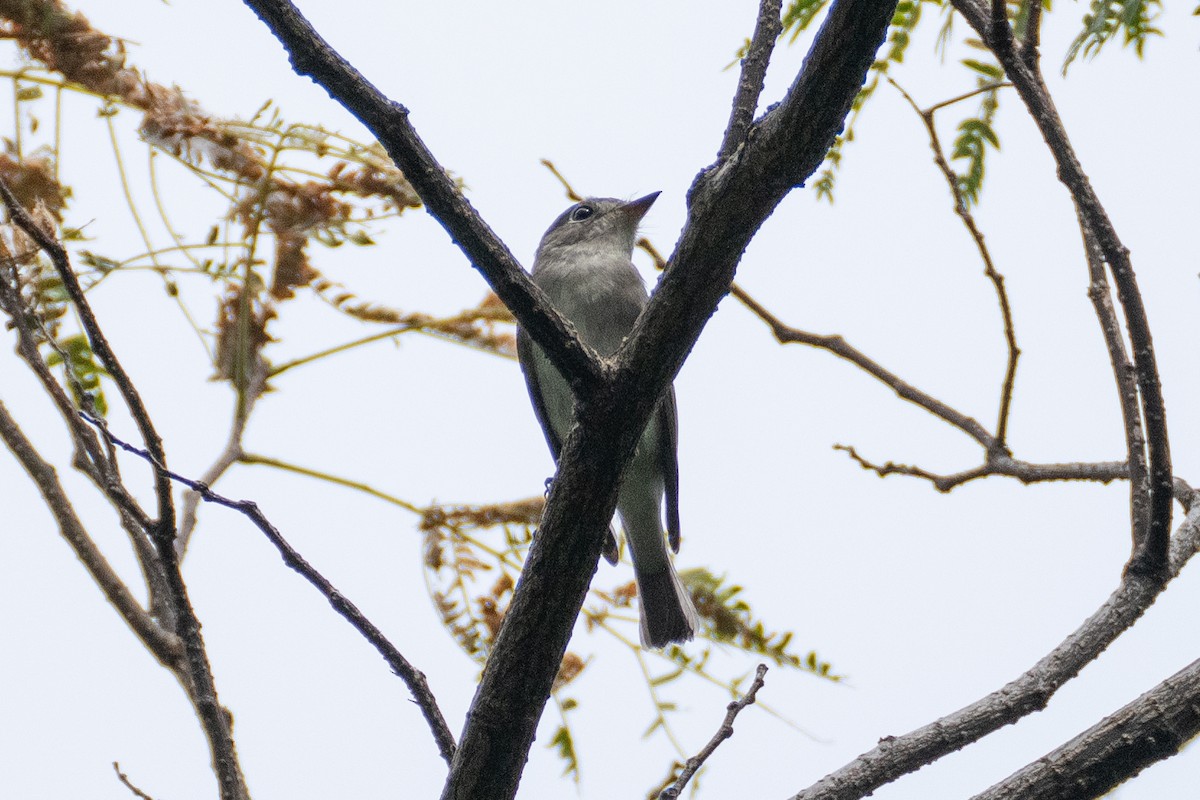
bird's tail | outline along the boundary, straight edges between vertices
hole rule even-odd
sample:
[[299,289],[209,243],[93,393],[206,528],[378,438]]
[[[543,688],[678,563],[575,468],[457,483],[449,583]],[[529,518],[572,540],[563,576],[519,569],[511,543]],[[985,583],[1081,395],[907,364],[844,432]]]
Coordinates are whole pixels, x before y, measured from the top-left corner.
[[665,563],[665,568],[652,572],[638,569],[635,561],[635,573],[640,601],[640,637],[643,647],[661,648],[671,643],[688,641],[693,638],[698,622],[698,616],[689,592],[683,585],[669,558]]

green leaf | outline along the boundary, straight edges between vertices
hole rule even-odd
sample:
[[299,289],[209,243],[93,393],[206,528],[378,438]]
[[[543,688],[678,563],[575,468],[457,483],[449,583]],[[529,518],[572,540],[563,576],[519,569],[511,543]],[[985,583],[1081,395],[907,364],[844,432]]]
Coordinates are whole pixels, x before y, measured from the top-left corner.
[[960,62],[970,69],[986,77],[996,80],[1001,80],[1004,76],[1003,70],[998,64],[982,62],[974,59],[964,59]]

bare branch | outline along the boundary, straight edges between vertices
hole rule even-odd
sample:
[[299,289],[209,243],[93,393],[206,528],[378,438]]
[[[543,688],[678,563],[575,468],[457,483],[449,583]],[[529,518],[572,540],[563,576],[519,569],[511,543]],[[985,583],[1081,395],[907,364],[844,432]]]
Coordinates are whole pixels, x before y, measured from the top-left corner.
[[[55,379],[38,349],[38,335],[54,349],[66,364],[70,363],[70,356],[62,350],[34,313],[24,306],[19,287],[21,282],[14,257],[11,264],[0,265],[0,306],[9,316],[17,335],[17,353],[32,371],[55,406],[68,429],[76,448],[75,464],[112,503],[131,542],[148,589],[150,612],[164,630],[173,630],[174,615],[165,596],[165,580],[154,543],[149,539],[153,523],[122,482],[117,461],[110,445],[105,450],[93,430],[80,417],[71,399]],[[86,400],[91,396],[80,386],[74,385],[75,395]],[[78,380],[71,369],[66,369],[67,380],[77,384]],[[0,242],[0,260],[6,258],[5,249]]]
[[1,400],[0,403],[0,437],[36,485],[59,528],[60,532],[110,603],[142,643],[160,663],[176,671],[182,663],[184,649],[178,637],[160,627],[140,605],[91,538],[78,516],[58,479],[54,467],[44,460],[21,430]]
[[136,787],[121,770],[118,762],[114,761],[112,765],[119,781],[135,795],[140,800],[154,800],[154,798]]
[[744,141],[758,105],[774,45],[782,31],[781,12],[782,0],[761,0],[755,27],[745,55],[742,59],[738,85],[733,101],[730,119],[718,155],[719,161],[729,158]]
[[[1133,552],[1126,569],[1163,577],[1166,571],[1172,509],[1172,470],[1164,400],[1147,315],[1129,255],[1081,165],[1047,89],[1036,61],[1028,61],[1015,54],[1009,24],[998,25],[981,9],[978,0],[952,0],[955,7],[995,53],[1044,138],[1058,167],[1058,176],[1071,195],[1080,217],[1085,220],[1084,231],[1092,234],[1115,283],[1124,314],[1135,365],[1145,427],[1149,469],[1149,523],[1145,529],[1133,529]],[[994,6],[1004,6],[1003,0],[995,0]]]
[[995,267],[983,235],[970,211],[959,185],[958,177],[948,163],[942,149],[934,120],[934,114],[938,108],[945,107],[946,103],[922,110],[908,93],[889,76],[887,81],[898,90],[924,124],[937,167],[946,181],[953,200],[954,210],[973,240],[984,265],[984,272],[993,285],[1000,308],[1008,356],[1005,374],[1002,384],[995,438],[989,450],[1007,454],[1007,432],[1017,366],[1020,353],[1016,340],[1011,307],[1003,276]]
[[1024,34],[1021,47],[1021,57],[1028,65],[1032,66],[1036,64],[1040,56],[1039,50],[1040,44],[1040,32],[1043,0],[1029,0],[1028,12]]
[[697,771],[726,739],[734,734],[733,723],[740,712],[755,702],[757,691],[763,687],[767,668],[767,664],[758,664],[755,678],[743,697],[728,704],[726,716],[715,734],[696,756],[689,758],[675,783],[663,790],[659,796],[660,800],[676,800]]
[[846,342],[842,336],[836,334],[828,335],[815,334],[790,327],[775,316],[739,286],[735,285],[731,289],[731,293],[757,316],[765,322],[780,343],[798,343],[826,350],[854,364],[886,385],[902,398],[926,410],[964,432],[989,451],[994,448],[995,438],[979,422],[912,386]]
[[1113,370],[1122,417],[1129,463],[1131,527],[1133,531],[1147,530],[1151,513],[1148,468],[1146,457],[1146,444],[1139,404],[1136,370],[1128,355],[1117,315],[1113,305],[1102,254],[1095,238],[1087,228],[1087,221],[1079,215],[1079,221],[1090,278],[1088,294],[1097,316]]
[[175,529],[174,507],[169,480],[161,472],[166,463],[162,442],[156,431],[138,392],[109,345],[71,267],[67,253],[57,239],[38,225],[16,198],[6,183],[0,179],[0,196],[8,210],[11,221],[35,242],[50,259],[63,282],[66,291],[76,309],[93,350],[113,380],[126,403],[147,448],[161,468],[155,468],[155,486],[158,505],[158,519],[151,531],[156,537],[168,541],[174,537]]
[[[1059,645],[1019,678],[964,708],[903,736],[883,738],[878,746],[794,796],[794,800],[858,800],[883,785],[978,740],[1000,728],[1045,707],[1057,690],[1100,654],[1144,613],[1166,586],[1158,577],[1127,570],[1117,588],[1103,605]],[[1174,578],[1200,547],[1200,504],[1194,504],[1172,539],[1168,576]]]
[[895,474],[927,479],[938,491],[946,493],[963,484],[976,479],[992,476],[1003,476],[1014,477],[1026,484],[1053,481],[1091,481],[1105,484],[1128,478],[1128,471],[1124,462],[1083,462],[1048,464],[1037,464],[1018,460],[1004,454],[989,457],[988,461],[978,467],[946,475],[936,474],[919,467],[890,461],[883,464],[877,464],[865,458],[852,446],[837,444],[833,449],[846,452],[848,456],[865,469],[883,477]]
[[[12,222],[45,252],[55,267],[78,313],[92,349],[116,384],[147,447],[147,455],[153,466],[159,518],[151,523],[149,533],[155,545],[162,568],[163,585],[173,616],[174,632],[182,642],[186,669],[177,672],[199,717],[209,743],[222,800],[244,800],[248,795],[232,735],[230,717],[217,700],[215,685],[197,618],[191,606],[174,549],[175,517],[172,493],[162,444],[139,394],[109,345],[87,301],[64,248],[53,236],[39,225],[21,205],[4,181],[0,179],[0,196],[9,212]],[[103,423],[97,419],[96,424],[106,433]]]
[[1200,663],[1199,659],[1073,739],[978,795],[972,800],[1038,800],[1051,797],[1063,800],[1091,800],[1106,794],[1121,783],[1156,762],[1175,755],[1200,732]]
[[[295,571],[317,588],[335,610],[341,615],[375,647],[396,674],[404,680],[431,729],[442,757],[450,765],[455,747],[453,738],[422,672],[414,667],[387,639],[385,635],[348,599],[342,594],[286,541],[278,529],[273,526],[254,502],[246,500],[232,500],[214,492],[202,483],[168,471],[169,478],[186,486],[205,500],[237,511],[248,518],[280,552],[286,565]],[[104,435],[117,446],[148,461],[153,457],[149,453],[123,441],[106,429],[102,429]]]

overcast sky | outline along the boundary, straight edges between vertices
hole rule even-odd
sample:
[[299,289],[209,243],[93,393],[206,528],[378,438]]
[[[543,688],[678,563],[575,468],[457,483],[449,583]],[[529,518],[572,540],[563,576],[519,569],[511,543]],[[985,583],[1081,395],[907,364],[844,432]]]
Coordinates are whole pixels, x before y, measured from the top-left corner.
[[[1015,678],[1066,636],[1115,589],[1129,547],[1127,485],[1023,485],[996,477],[940,495],[922,481],[868,475],[831,445],[852,444],[866,456],[950,473],[981,462],[973,443],[830,354],[777,344],[736,300],[724,300],[677,379],[684,544],[676,563],[729,575],[770,628],[796,631],[796,650],[814,649],[847,679],[839,685],[774,668],[758,698],[802,730],[750,708],[702,777],[705,796],[786,797],[875,745],[950,712]],[[665,254],[679,234],[692,177],[715,158],[737,73],[723,70],[753,25],[755,2],[444,4],[308,0],[299,4],[318,29],[379,88],[411,109],[413,123],[440,161],[465,181],[470,200],[524,263],[566,199],[539,159],[550,158],[587,194],[627,197],[662,191],[643,228]],[[798,189],[778,208],[742,259],[737,281],[789,324],[841,335],[910,382],[993,427],[1006,354],[993,290],[952,207],[917,116],[886,86],[862,115],[831,206]],[[436,796],[445,770],[406,688],[242,517],[206,507],[185,571],[255,798]],[[60,539],[26,475],[0,456],[0,496],[9,524],[0,541],[0,605],[6,609],[0,684],[0,797],[129,799],[110,771],[114,759],[157,800],[216,796],[202,734],[179,688],[130,635]],[[368,481],[415,503],[504,501],[537,494],[552,467],[515,363],[415,336],[396,347],[384,343],[281,376],[250,424],[247,449]],[[1178,476],[1200,482],[1196,220],[1200,218],[1196,22],[1180,7],[1165,15],[1143,62],[1117,44],[1062,78],[1057,69],[1086,7],[1057,3],[1043,34],[1049,84],[1083,163],[1132,255],[1154,330]],[[1045,462],[1123,459],[1123,438],[1110,368],[1086,292],[1087,276],[1072,208],[1044,145],[1014,94],[1004,94],[979,220],[1010,291],[1022,355],[1010,431],[1016,457]],[[415,516],[347,490],[262,468],[236,467],[217,488],[228,496],[254,498],[289,540],[371,616],[425,674],[457,735],[478,673],[438,623],[424,586]],[[94,26],[127,40],[131,61],[153,81],[181,86],[213,115],[248,117],[269,98],[288,116],[365,138],[362,128],[313,84],[291,73],[281,47],[240,2],[81,3]],[[1122,706],[1197,657],[1200,580],[1190,566],[1145,618],[1038,714],[875,794],[878,798],[958,798],[980,791]],[[223,447],[232,403],[226,385],[210,382],[205,354],[153,275],[127,275],[93,295],[101,321],[154,413],[175,470],[198,476]],[[571,648],[593,658],[572,692],[584,798],[637,797],[662,779],[676,754],[663,736],[641,737],[653,718],[645,683],[629,651],[580,630]],[[378,247],[318,254],[318,267],[366,299],[430,313],[454,312],[483,298],[486,285],[431,217],[417,211],[379,231]],[[141,250],[117,180],[111,144],[91,100],[67,97],[63,170],[76,191],[67,216],[113,255]],[[895,77],[926,106],[974,87],[957,47],[943,65],[933,53],[934,11]],[[277,362],[364,334],[316,300],[299,300],[275,324]],[[66,473],[68,447],[24,368],[2,347],[0,396]],[[727,694],[686,679],[662,689],[681,709],[674,728],[688,754],[700,748],[721,721]],[[1193,798],[1199,761],[1192,751],[1150,770],[1116,794],[1119,798]],[[572,796],[548,741],[556,720],[550,712],[532,751],[520,797]],[[136,568],[109,513],[70,478],[116,568],[136,582]],[[180,225],[196,238],[212,223],[212,201],[183,181],[170,202]],[[799,70],[807,40],[777,49],[763,103],[776,101]],[[129,137],[123,142],[135,193],[148,204],[144,151]],[[202,324],[214,317],[206,284],[182,287]],[[731,652],[717,658],[722,675],[752,673],[756,659]],[[944,141],[972,104],[942,112]],[[596,586],[630,579],[602,564]],[[0,131],[11,130],[11,104],[0,99]],[[127,135],[139,120],[126,110],[116,124]]]

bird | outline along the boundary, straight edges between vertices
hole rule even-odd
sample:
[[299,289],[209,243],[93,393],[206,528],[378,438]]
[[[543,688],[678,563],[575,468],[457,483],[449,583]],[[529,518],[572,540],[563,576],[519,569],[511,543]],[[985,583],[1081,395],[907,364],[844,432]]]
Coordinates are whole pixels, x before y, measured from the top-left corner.
[[[559,313],[574,326],[581,340],[605,358],[614,354],[625,340],[648,301],[646,286],[631,260],[639,224],[660,193],[656,192],[628,202],[612,198],[587,198],[566,209],[549,227],[538,244],[530,279],[543,290]],[[618,493],[617,510],[630,549],[639,596],[640,637],[643,647],[658,649],[693,639],[699,619],[690,595],[674,568],[667,544],[677,554],[680,542],[677,404],[673,386],[668,386],[641,436]],[[524,330],[517,328],[517,352],[532,403],[555,463],[574,421],[574,398],[566,380]],[[616,564],[618,551],[614,532],[610,526],[603,552],[607,561]],[[665,533],[662,516],[664,496],[666,516]]]

